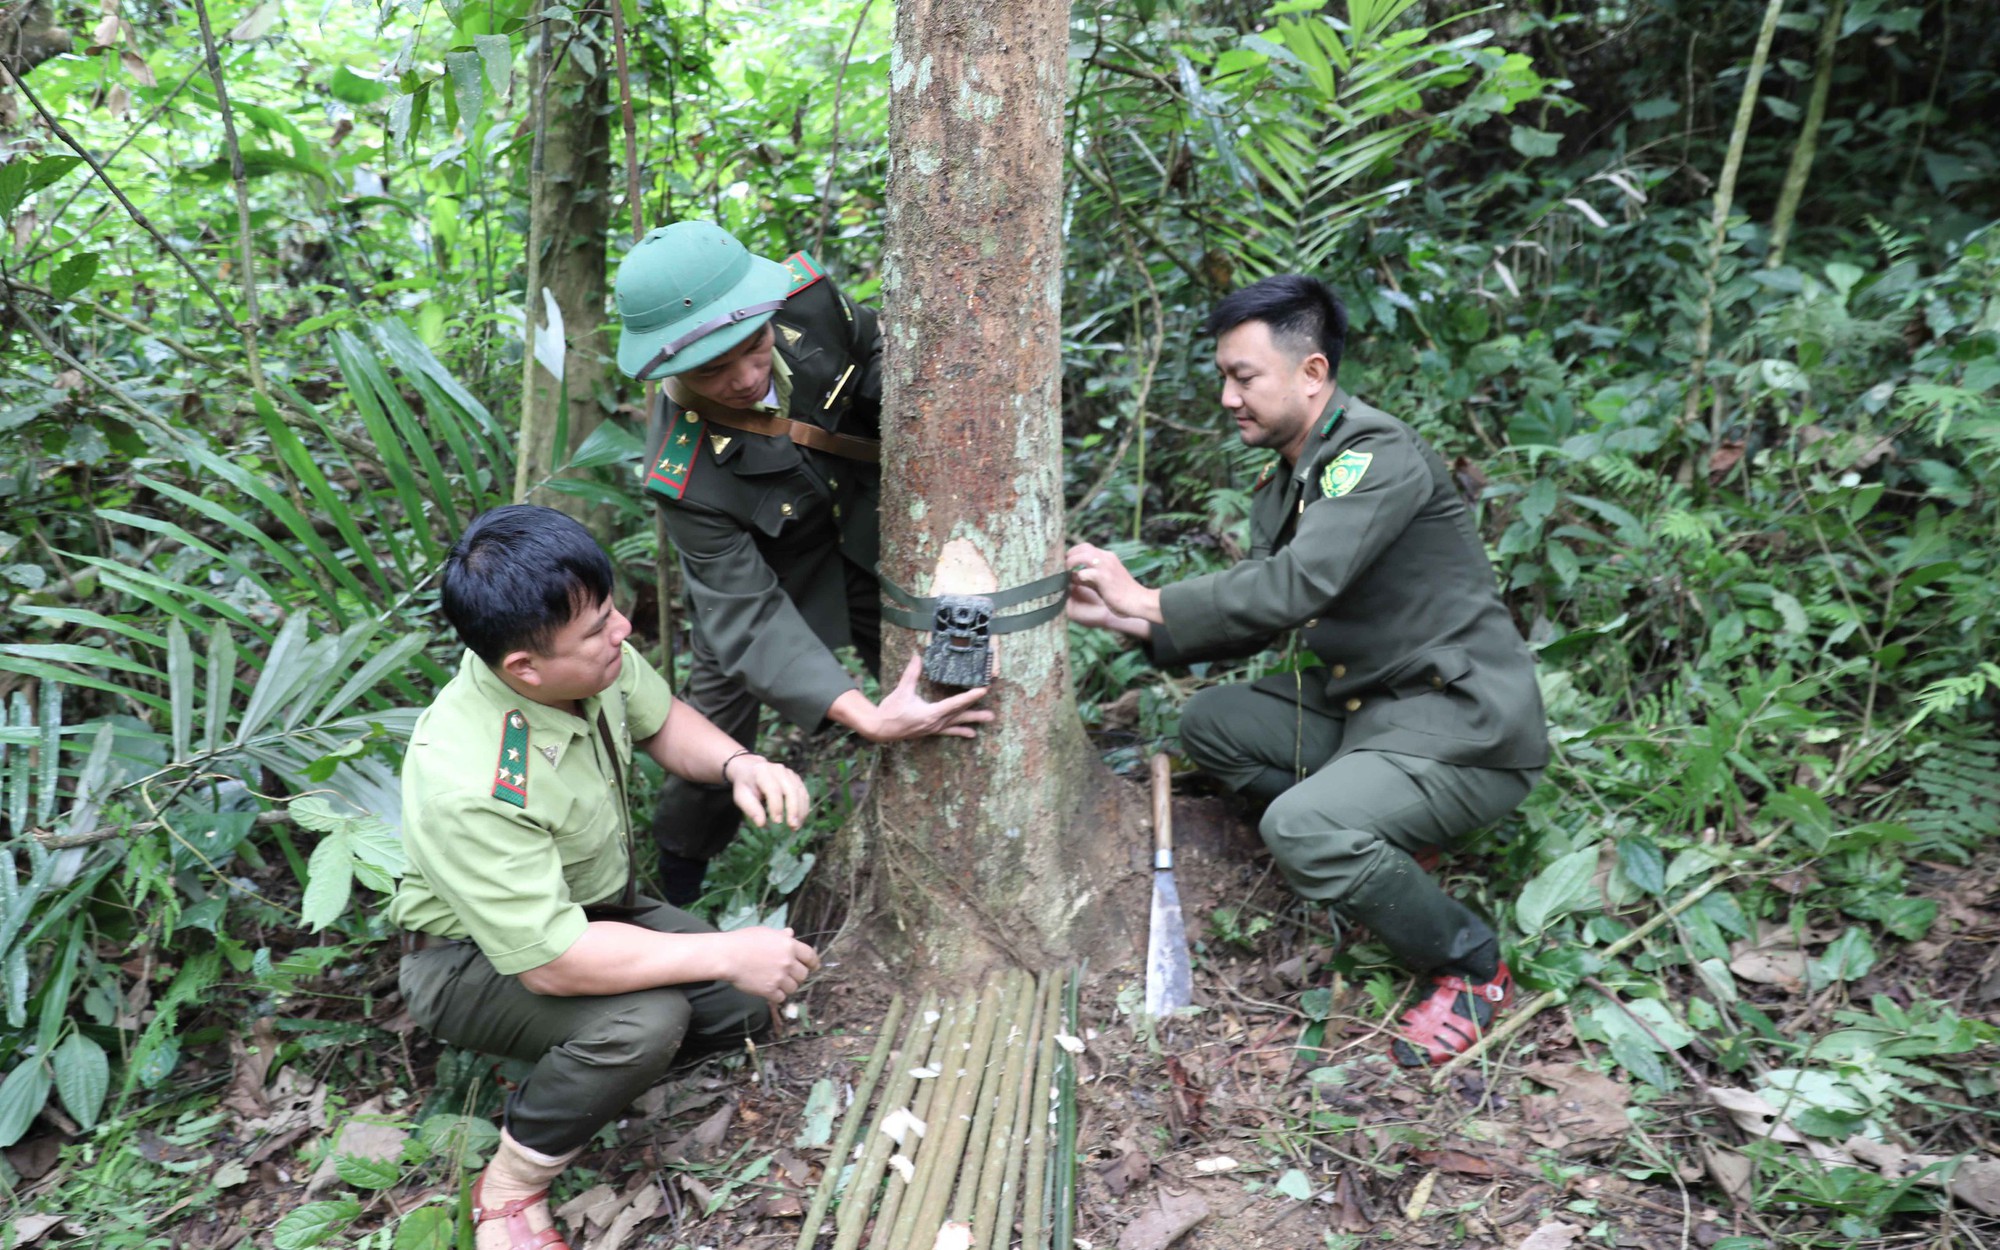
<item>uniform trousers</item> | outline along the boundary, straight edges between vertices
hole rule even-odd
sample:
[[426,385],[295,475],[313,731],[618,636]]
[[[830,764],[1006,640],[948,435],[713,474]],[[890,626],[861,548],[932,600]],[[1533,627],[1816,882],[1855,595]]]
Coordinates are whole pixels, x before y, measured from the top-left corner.
[[[660,850],[687,860],[706,861],[720,855],[734,838],[743,820],[729,786],[694,782],[670,774],[658,791],[651,826],[652,835]],[[748,687],[726,674],[712,649],[697,628],[691,635],[691,666],[688,681],[677,695],[745,748],[754,750],[763,703]],[[848,561],[843,562],[847,576],[850,629],[858,653],[869,673],[880,676],[880,591],[873,574]]]
[[[516,976],[498,973],[475,944],[467,940],[404,955],[399,968],[400,984],[413,1019],[432,1036],[457,1047],[534,1063],[533,1073],[508,1098],[505,1123],[516,1140],[543,1154],[561,1155],[586,1143],[644,1091],[658,1081],[675,1058],[735,1047],[769,1023],[769,1004],[721,980],[600,996],[559,997],[534,994]],[[664,933],[709,933],[715,930],[697,917],[643,896],[631,913],[617,919]]]
[[1345,719],[1305,705],[1292,693],[1243,684],[1209,688],[1193,696],[1182,713],[1181,740],[1189,757],[1232,789],[1267,805],[1258,829],[1284,877],[1300,895],[1335,907],[1346,919],[1368,926],[1402,964],[1420,973],[1453,973],[1479,982],[1493,977],[1500,959],[1497,936],[1482,917],[1445,893],[1411,856],[1419,851],[1446,846],[1515,809],[1539,780],[1540,769],[1495,769],[1452,764],[1405,754],[1362,749],[1341,753]]

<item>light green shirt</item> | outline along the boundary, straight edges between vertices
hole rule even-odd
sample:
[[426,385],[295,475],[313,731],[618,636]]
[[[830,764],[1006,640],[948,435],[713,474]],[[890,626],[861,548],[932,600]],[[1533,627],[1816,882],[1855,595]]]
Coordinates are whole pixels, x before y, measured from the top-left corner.
[[[633,742],[649,738],[664,725],[672,700],[666,681],[627,643],[619,678],[608,690],[584,702],[582,718],[518,695],[468,650],[457,673],[418,720],[402,770],[404,838],[410,866],[390,904],[389,917],[400,928],[474,941],[501,974],[515,974],[551,962],[578,940],[588,922],[582,908],[619,897],[632,871],[629,809],[619,780],[630,771]],[[517,714],[521,722],[510,747],[508,725]],[[599,733],[600,713],[610,741]]]

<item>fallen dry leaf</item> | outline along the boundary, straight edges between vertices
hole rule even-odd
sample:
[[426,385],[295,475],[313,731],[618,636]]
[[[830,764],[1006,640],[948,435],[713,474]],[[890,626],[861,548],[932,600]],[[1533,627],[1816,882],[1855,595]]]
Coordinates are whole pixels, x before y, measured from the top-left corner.
[[1416,1151],[1413,1156],[1416,1161],[1439,1170],[1455,1174],[1490,1178],[1503,1173],[1507,1169],[1494,1161],[1461,1151],[1446,1149],[1431,1151]]
[[972,1242],[972,1229],[970,1224],[956,1221],[948,1221],[940,1228],[932,1246],[932,1250],[970,1250]]
[[1112,1197],[1121,1198],[1134,1186],[1141,1183],[1150,1177],[1151,1161],[1143,1151],[1131,1149],[1116,1158],[1098,1166],[1097,1171]]
[[557,1218],[574,1229],[581,1229],[586,1223],[593,1223],[599,1228],[607,1227],[624,1203],[617,1190],[609,1184],[599,1184],[561,1204],[554,1213]]
[[[638,1189],[601,1235],[588,1241],[582,1250],[619,1250],[639,1224],[653,1216],[664,1202],[664,1194],[656,1183],[646,1182]],[[709,1200],[704,1196],[701,1200],[705,1211]],[[688,1179],[684,1174],[682,1179],[685,1183]]]
[[26,1214],[18,1217],[13,1221],[11,1245],[23,1249],[38,1239],[51,1228],[62,1222],[63,1217],[59,1215],[39,1214]]
[[1529,1124],[1529,1134],[1537,1143],[1575,1157],[1588,1157],[1623,1141],[1631,1126],[1625,1111],[1631,1091],[1616,1079],[1566,1064],[1543,1063],[1524,1069],[1529,1078],[1556,1091],[1553,1095],[1525,1095],[1521,1101]]
[[1435,1171],[1426,1173],[1417,1183],[1406,1205],[1404,1214],[1406,1219],[1413,1222],[1422,1218],[1436,1184],[1439,1173]]
[[1559,1222],[1551,1222],[1537,1227],[1519,1244],[1516,1250],[1568,1250],[1582,1234],[1582,1230],[1570,1225]]
[[337,1168],[339,1159],[344,1156],[376,1161],[391,1161],[399,1159],[409,1135],[404,1127],[371,1118],[382,1116],[387,1109],[381,1098],[372,1098],[354,1108],[354,1113],[342,1126],[331,1150],[326,1153],[307,1184],[306,1193],[310,1197],[338,1179]]
[[1157,1203],[1122,1230],[1118,1242],[1118,1250],[1164,1250],[1208,1216],[1210,1212],[1208,1205],[1198,1194],[1191,1192],[1176,1194],[1155,1190]]
[[1233,1171],[1240,1166],[1237,1160],[1229,1156],[1218,1156],[1206,1159],[1198,1160],[1193,1165],[1197,1172],[1205,1174],[1213,1174]]
[[1697,1143],[1704,1162],[1711,1176],[1737,1206],[1748,1205],[1752,1199],[1750,1180],[1755,1166],[1750,1159],[1736,1151],[1701,1140]]
[[1760,984],[1775,985],[1788,990],[1802,989],[1807,966],[1807,955],[1797,948],[1751,947],[1734,956],[1729,965],[1731,971],[1744,980]]
[[[1945,1167],[1922,1177],[1917,1183],[1934,1186],[1942,1183],[1952,1197],[1988,1215],[2000,1216],[2000,1160],[1983,1156],[1961,1156],[1955,1166]],[[1855,1158],[1874,1167],[1889,1179],[1907,1179],[1926,1169],[1955,1158],[1951,1156],[1913,1154],[1894,1145],[1855,1136],[1844,1143],[1844,1149]]]
[[680,1159],[698,1161],[721,1144],[733,1122],[738,1105],[730,1100],[708,1117],[692,1131],[662,1147],[663,1157],[670,1161]]

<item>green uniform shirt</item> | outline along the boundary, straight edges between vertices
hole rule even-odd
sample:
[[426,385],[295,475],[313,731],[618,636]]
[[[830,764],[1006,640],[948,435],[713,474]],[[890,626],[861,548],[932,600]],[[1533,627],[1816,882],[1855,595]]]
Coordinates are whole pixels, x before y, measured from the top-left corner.
[[1251,556],[1231,569],[1182,581],[1161,590],[1163,625],[1154,628],[1148,651],[1162,665],[1255,654],[1292,629],[1325,667],[1266,678],[1258,686],[1304,699],[1307,707],[1346,719],[1339,753],[1368,748],[1487,768],[1540,768],[1549,758],[1546,722],[1531,655],[1498,595],[1493,570],[1471,516],[1441,458],[1405,424],[1338,391],[1289,472],[1278,461],[1253,491]]
[[[875,595],[873,571],[878,560],[879,467],[795,444],[787,437],[752,434],[682,419],[682,410],[661,392],[653,417],[646,486],[660,507],[683,570],[691,628],[700,634],[724,673],[795,724],[816,730],[835,699],[856,685],[833,652],[857,641],[851,626],[851,594]],[[882,346],[876,313],[847,299],[829,278],[816,277],[795,290],[772,318],[780,415],[846,435],[879,439]]]
[[624,892],[631,873],[629,813],[623,788],[635,741],[650,738],[664,725],[673,698],[664,679],[627,643],[619,677],[609,689],[584,702],[582,717],[519,696],[468,650],[459,671],[418,719],[402,769],[404,841],[410,865],[390,905],[389,919],[400,928],[474,941],[499,973],[515,974],[546,964],[565,952],[585,931],[584,906],[608,901]]

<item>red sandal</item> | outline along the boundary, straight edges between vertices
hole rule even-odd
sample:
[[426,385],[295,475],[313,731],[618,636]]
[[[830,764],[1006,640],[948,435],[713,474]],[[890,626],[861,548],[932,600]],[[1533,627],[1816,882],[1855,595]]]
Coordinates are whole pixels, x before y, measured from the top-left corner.
[[1513,979],[1504,961],[1490,980],[1475,983],[1453,974],[1433,977],[1433,991],[1400,1019],[1399,1035],[1392,1044],[1391,1053],[1399,1064],[1410,1067],[1441,1064],[1469,1049],[1513,998]]
[[546,1188],[526,1197],[493,1209],[483,1208],[482,1197],[484,1172],[475,1181],[471,1194],[471,1217],[475,1231],[480,1224],[496,1219],[505,1220],[510,1250],[571,1250],[558,1230],[553,1226],[538,1233],[531,1232],[526,1215],[528,1208],[547,1200],[548,1192]]

